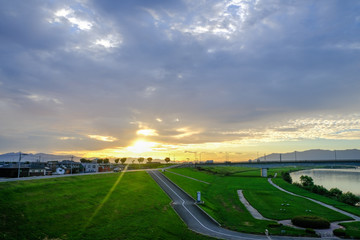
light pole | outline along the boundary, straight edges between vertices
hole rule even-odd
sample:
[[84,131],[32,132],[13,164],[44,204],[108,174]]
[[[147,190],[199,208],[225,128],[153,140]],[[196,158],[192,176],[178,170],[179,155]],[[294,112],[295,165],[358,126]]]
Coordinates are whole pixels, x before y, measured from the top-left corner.
[[19,152],[19,156],[18,171],[18,178],[20,178],[20,167],[21,157],[27,155],[29,155],[24,153]]

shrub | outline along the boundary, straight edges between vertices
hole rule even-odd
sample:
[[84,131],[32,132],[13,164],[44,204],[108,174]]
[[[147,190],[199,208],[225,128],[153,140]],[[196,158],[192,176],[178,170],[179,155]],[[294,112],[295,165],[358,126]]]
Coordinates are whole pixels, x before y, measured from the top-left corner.
[[271,228],[279,228],[283,226],[283,224],[279,223],[272,223],[268,224],[268,227]]
[[340,228],[336,229],[334,229],[333,232],[334,235],[338,237],[346,237],[346,233],[344,229]]
[[311,228],[307,228],[306,227],[305,232],[311,234],[316,234],[315,230]]
[[311,216],[305,215],[307,216],[297,216],[291,219],[291,221],[294,225],[305,228],[326,229],[330,227],[330,222],[327,220],[323,218],[316,216]]
[[312,187],[314,184],[313,180],[310,176],[304,175],[303,174],[300,178],[300,181],[303,187],[307,188],[308,187]]
[[355,206],[356,204],[356,203],[360,202],[360,198],[355,195],[354,194],[350,192],[347,192],[341,195],[339,200],[342,202],[343,202],[350,205]]
[[284,180],[289,183],[291,184],[292,183],[292,179],[289,172],[282,172],[282,176],[283,180]]
[[321,185],[313,185],[311,189],[311,191],[315,193],[320,195],[329,196],[330,194],[328,190],[324,187]]
[[331,188],[329,192],[330,195],[336,198],[338,198],[342,195],[342,191],[340,189],[336,188]]

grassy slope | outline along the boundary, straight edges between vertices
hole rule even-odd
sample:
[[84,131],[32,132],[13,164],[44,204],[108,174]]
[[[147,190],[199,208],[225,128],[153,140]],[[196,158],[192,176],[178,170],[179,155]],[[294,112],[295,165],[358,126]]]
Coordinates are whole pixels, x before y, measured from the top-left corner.
[[[300,215],[316,215],[327,219],[330,221],[351,220],[351,218],[322,206],[318,204],[303,198],[293,196],[289,194],[280,191],[269,184],[266,178],[253,178],[251,182],[246,184],[243,188],[244,195],[249,202],[264,216],[271,219],[281,220],[290,219],[295,216]],[[310,213],[305,210],[311,210],[311,213]]]
[[208,239],[189,230],[169,205],[170,200],[151,178],[147,173],[143,172],[125,173],[119,184],[95,216],[90,220],[120,175],[120,173],[114,174],[93,175],[30,181],[0,183],[0,239],[41,239],[48,238],[71,239]]
[[343,210],[354,214],[360,216],[360,208],[358,207],[354,207],[344,203],[335,200],[324,196],[313,193],[286,182],[281,178],[276,178],[272,181],[281,187],[291,192],[304,196],[320,201],[338,208]]
[[346,234],[352,238],[353,239],[360,239],[360,222],[353,222],[349,223],[342,223],[341,225],[345,227],[346,229]]
[[[253,177],[249,179],[249,169],[242,168],[244,169],[237,168],[237,172],[230,168],[230,171],[237,176],[231,176],[223,177],[224,172],[215,175],[202,172],[187,168],[182,169],[173,169],[172,171],[196,178],[205,181],[212,183],[209,185],[169,173],[166,173],[167,176],[195,198],[196,196],[196,192],[200,190],[202,193],[202,199],[206,203],[201,207],[206,211],[223,225],[230,229],[244,232],[257,233],[263,233],[265,229],[269,229],[270,233],[280,235],[282,230],[286,230],[286,233],[292,235],[299,235],[304,234],[304,231],[285,227],[277,228],[269,228],[268,223],[275,223],[272,221],[263,221],[254,219],[240,202],[236,191],[239,189],[244,189],[247,191],[250,189],[259,189],[259,183],[254,182],[262,178]],[[247,176],[245,177],[240,177],[241,173]],[[253,171],[253,174],[259,173],[259,171]],[[225,171],[223,169],[219,171]]]

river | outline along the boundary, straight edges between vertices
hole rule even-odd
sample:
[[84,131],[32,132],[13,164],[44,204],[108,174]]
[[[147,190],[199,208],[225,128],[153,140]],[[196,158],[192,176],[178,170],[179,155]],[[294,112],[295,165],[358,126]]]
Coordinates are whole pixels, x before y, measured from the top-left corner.
[[345,192],[349,191],[356,195],[360,196],[360,168],[356,169],[318,169],[304,170],[290,173],[294,183],[295,182],[300,182],[300,175],[306,175],[312,177],[315,185],[321,185],[329,190],[336,187],[341,190],[345,193]]

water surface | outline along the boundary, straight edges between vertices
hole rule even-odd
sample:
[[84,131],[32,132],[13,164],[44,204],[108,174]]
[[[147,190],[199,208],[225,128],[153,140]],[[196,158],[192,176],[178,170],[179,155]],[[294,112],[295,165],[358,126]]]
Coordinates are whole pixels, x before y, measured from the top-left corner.
[[360,196],[360,169],[314,169],[310,170],[306,170],[290,173],[294,183],[295,182],[300,182],[300,175],[306,175],[312,177],[314,181],[314,184],[323,186],[329,190],[332,188],[338,188],[344,192],[350,191],[356,195]]

